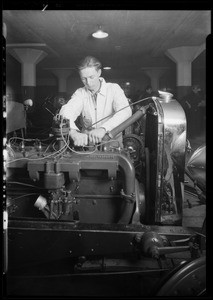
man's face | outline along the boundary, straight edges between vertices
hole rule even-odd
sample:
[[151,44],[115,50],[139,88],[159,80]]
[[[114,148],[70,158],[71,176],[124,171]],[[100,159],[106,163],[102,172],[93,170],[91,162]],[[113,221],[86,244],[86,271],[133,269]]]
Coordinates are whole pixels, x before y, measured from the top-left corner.
[[95,67],[86,67],[80,71],[80,76],[81,80],[85,86],[85,87],[89,89],[90,91],[95,92],[97,91],[100,85],[99,78],[101,74],[101,69],[100,69],[97,71]]
[[193,89],[193,92],[197,94],[198,93],[201,91],[200,87],[195,86]]
[[66,100],[63,98],[59,98],[58,101],[58,103],[62,106],[66,104]]

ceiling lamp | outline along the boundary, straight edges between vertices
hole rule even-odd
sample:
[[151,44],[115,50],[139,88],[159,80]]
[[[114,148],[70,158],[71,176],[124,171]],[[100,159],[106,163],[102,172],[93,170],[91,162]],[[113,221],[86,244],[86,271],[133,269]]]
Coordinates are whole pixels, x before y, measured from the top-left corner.
[[108,37],[108,33],[104,32],[101,28],[101,26],[99,26],[99,29],[91,35],[93,36],[93,37],[101,39],[101,38],[105,38]]
[[110,70],[112,68],[108,66],[104,67],[103,68],[103,69],[108,70]]

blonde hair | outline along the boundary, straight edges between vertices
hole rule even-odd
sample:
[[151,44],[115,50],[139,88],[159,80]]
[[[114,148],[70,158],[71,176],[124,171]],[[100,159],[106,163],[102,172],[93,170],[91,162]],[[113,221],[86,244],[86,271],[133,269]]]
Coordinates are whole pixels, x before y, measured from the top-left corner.
[[86,68],[89,67],[95,67],[98,72],[99,68],[100,70],[102,66],[99,60],[92,56],[88,56],[83,59],[82,59],[78,65],[78,70],[81,71],[81,70]]

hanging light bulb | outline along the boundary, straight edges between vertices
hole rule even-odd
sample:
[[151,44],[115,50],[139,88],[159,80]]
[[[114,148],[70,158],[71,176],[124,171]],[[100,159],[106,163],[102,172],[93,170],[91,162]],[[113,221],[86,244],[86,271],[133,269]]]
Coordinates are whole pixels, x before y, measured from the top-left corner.
[[101,39],[99,38],[106,38],[108,35],[108,33],[104,32],[101,28],[101,26],[99,26],[99,29],[91,35],[96,38],[97,38]]

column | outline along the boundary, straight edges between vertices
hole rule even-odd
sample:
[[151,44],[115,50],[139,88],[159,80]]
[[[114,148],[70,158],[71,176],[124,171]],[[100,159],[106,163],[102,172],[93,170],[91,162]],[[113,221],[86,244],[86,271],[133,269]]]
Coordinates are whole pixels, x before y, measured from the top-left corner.
[[153,67],[147,67],[149,68],[145,67],[147,68],[142,68],[142,70],[145,74],[149,76],[151,80],[151,84],[153,91],[157,91],[159,88],[159,80],[160,78],[163,74],[168,68],[164,68],[160,67],[161,68]]
[[195,58],[203,51],[205,50],[205,46],[204,44],[200,46],[186,46],[168,49],[166,52],[166,54],[169,58],[175,62],[177,66],[176,71],[177,69],[177,98],[180,99],[190,91],[192,83],[191,79],[192,75],[192,63]]
[[34,103],[35,99],[36,77],[36,64],[37,64],[48,54],[42,50],[35,49],[31,48],[14,48],[9,50],[10,54],[21,63],[21,78],[22,92],[23,102],[27,99],[32,99]]
[[48,68],[48,70],[51,70],[54,75],[58,78],[58,95],[64,97],[68,96],[67,95],[67,79],[70,75],[72,73],[72,69],[66,68]]

